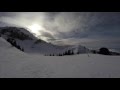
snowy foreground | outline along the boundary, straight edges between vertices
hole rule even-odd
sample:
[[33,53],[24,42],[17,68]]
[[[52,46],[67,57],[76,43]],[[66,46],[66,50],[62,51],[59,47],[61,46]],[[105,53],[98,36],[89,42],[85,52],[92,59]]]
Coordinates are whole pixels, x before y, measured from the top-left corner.
[[90,56],[89,58],[87,54],[83,54],[71,56],[62,56],[64,57],[51,56],[33,55],[25,53],[22,52],[13,47],[3,39],[1,37],[0,39],[0,78],[115,78],[120,77],[120,57],[118,56],[110,56],[98,55],[90,54]]

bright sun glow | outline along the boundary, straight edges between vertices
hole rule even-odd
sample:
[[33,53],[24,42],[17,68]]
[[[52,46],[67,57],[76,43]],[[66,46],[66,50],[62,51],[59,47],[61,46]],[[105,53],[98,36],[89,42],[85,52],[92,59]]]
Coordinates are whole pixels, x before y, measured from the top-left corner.
[[38,24],[33,24],[27,27],[32,31],[30,32],[32,32],[36,34],[37,34],[41,33],[39,32],[45,29],[44,28]]
[[51,32],[47,30],[43,27],[42,26],[42,25],[35,23],[30,25],[29,25],[26,27],[30,30],[29,31],[35,34],[35,36],[43,40],[47,41],[48,37],[44,37],[42,34],[42,32],[46,32],[47,33],[53,35],[53,32]]

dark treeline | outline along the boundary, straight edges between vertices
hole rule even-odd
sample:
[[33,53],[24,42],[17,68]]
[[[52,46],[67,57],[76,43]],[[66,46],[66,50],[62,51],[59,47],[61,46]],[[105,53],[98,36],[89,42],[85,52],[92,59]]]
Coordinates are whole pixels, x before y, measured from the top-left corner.
[[[120,53],[116,52],[109,51],[109,49],[104,47],[103,47],[98,50],[91,50],[90,49],[91,53],[96,54],[109,55],[114,55],[112,56],[116,55],[120,55]],[[56,54],[47,54],[44,56],[60,56],[73,55],[80,54],[80,52],[79,51],[75,53],[74,52],[73,50],[68,50],[62,53]],[[86,52],[87,54],[87,51]]]
[[116,52],[109,51],[109,49],[105,47],[103,47],[98,50],[100,51],[95,50],[91,50],[92,53],[95,54],[110,55],[120,55],[120,53]]
[[[74,51],[72,50],[68,50],[62,53],[56,54],[47,54],[44,56],[62,56],[71,55],[75,55]],[[78,50],[77,54],[80,54]]]
[[18,45],[17,44],[15,40],[11,38],[8,38],[7,41],[13,46],[22,51],[23,51],[25,50]]

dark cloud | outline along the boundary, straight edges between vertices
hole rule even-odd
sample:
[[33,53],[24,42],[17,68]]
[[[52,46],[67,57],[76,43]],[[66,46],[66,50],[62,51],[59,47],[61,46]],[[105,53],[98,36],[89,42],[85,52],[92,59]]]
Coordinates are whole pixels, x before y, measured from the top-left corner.
[[71,39],[71,38],[75,40],[73,41],[79,41],[79,39],[85,41],[85,39],[95,39],[99,40],[104,39],[110,40],[108,39],[114,39],[110,42],[112,43],[116,38],[120,39],[120,12],[35,12],[37,13],[29,12],[0,12],[0,24],[3,25],[6,23],[20,25],[20,26],[24,26],[31,25],[31,23],[38,23],[44,27],[45,28],[45,32],[41,31],[42,36],[47,38],[47,40],[55,41],[58,42],[57,40],[60,40],[59,42],[63,42],[62,41],[60,41],[65,39],[68,41],[65,43],[70,43],[70,41],[73,42]]
[[42,34],[37,37],[45,37],[43,38],[47,39],[47,41],[51,41],[55,40],[54,36],[48,32],[43,31],[39,32]]

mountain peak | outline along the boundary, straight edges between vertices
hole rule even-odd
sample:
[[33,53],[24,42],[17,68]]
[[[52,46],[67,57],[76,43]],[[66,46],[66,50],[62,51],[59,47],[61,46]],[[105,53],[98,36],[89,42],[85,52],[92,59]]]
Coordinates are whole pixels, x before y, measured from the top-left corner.
[[29,53],[33,53],[48,54],[52,54],[56,55],[61,54],[61,55],[66,52],[69,51],[73,51],[71,52],[75,53],[79,51],[81,53],[86,53],[86,48],[81,46],[82,45],[62,45],[64,46],[58,45],[54,45],[50,43],[48,43],[43,40],[37,38],[25,28],[19,27],[1,27],[0,30],[1,36],[8,41],[13,45],[17,46],[18,49],[18,46],[20,50],[24,49],[24,52]]

